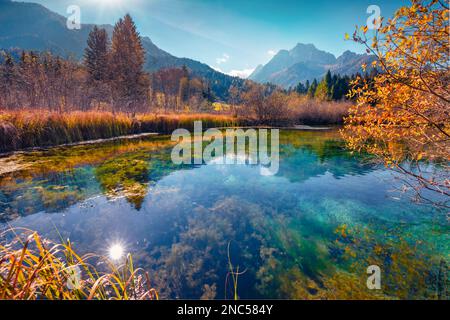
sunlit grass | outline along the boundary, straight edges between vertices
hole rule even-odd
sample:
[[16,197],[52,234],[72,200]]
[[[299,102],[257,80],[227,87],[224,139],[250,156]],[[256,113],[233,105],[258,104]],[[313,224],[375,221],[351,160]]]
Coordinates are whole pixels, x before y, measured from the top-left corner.
[[[139,268],[135,269],[131,255],[125,255],[124,249],[116,244],[111,245],[113,257],[102,257],[94,254],[78,255],[72,243],[68,240],[61,243],[56,243],[43,239],[35,232],[25,229],[18,229],[5,231],[1,236],[8,240],[6,245],[0,244],[0,300],[8,299],[31,300],[39,299],[60,300],[79,300],[84,299],[93,300],[147,300],[158,299],[158,295],[155,289],[150,286],[150,278],[147,272]],[[99,271],[100,266],[104,271]]]
[[0,153],[36,147],[45,147],[91,140],[112,138],[131,134],[150,133],[169,133],[178,128],[192,129],[194,121],[201,120],[204,128],[233,126],[238,124],[237,118],[226,115],[202,114],[167,114],[163,115],[149,114],[141,114],[134,117],[121,113],[97,112],[93,111],[87,112],[55,113],[42,110],[26,110],[13,112],[0,112]]

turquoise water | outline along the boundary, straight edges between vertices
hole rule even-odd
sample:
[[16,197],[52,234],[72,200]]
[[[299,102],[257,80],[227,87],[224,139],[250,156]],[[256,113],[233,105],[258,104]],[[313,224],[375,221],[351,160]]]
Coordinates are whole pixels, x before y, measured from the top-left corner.
[[[413,203],[408,192],[401,192],[402,181],[391,172],[364,157],[347,152],[337,131],[282,131],[280,135],[280,170],[275,176],[263,176],[256,165],[214,165],[182,166],[172,164],[170,156],[172,144],[169,137],[154,137],[95,145],[58,148],[15,155],[1,160],[16,167],[15,171],[0,175],[0,223],[2,227],[24,227],[38,231],[45,237],[57,241],[60,233],[64,238],[70,238],[80,253],[92,252],[107,255],[111,246],[120,242],[126,252],[132,254],[136,265],[147,269],[162,298],[233,298],[233,289],[229,278],[230,262],[235,272],[239,266],[238,294],[240,298],[276,298],[299,299],[338,298],[435,298],[448,279],[447,268],[450,241],[446,212],[428,205]],[[366,268],[377,264],[381,270],[381,290],[368,290]]]

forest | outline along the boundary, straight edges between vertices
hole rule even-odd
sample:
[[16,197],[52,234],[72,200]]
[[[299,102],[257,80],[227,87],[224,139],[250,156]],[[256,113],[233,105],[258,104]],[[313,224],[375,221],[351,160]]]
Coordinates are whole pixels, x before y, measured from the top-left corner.
[[[88,111],[122,112],[131,115],[138,113],[204,112],[211,113],[221,112],[265,122],[270,118],[274,122],[279,120],[299,122],[341,123],[345,114],[346,98],[351,80],[361,76],[341,77],[328,72],[324,78],[304,83],[299,83],[297,87],[286,90],[269,84],[263,85],[248,80],[232,83],[227,92],[228,101],[222,101],[216,97],[211,88],[213,84],[202,78],[195,77],[186,66],[182,68],[169,68],[150,73],[144,72],[145,58],[145,51],[142,45],[141,38],[131,17],[127,15],[115,25],[111,41],[105,29],[94,27],[89,36],[83,61],[56,56],[49,52],[39,52],[15,50],[3,51],[1,56],[0,75],[0,109],[11,111],[40,109],[55,112]],[[329,110],[321,112],[323,101],[344,101],[344,106],[336,107],[335,115],[331,116]],[[318,110],[310,110],[313,103]],[[260,101],[256,104],[255,95]],[[305,113],[315,113],[308,116]]]

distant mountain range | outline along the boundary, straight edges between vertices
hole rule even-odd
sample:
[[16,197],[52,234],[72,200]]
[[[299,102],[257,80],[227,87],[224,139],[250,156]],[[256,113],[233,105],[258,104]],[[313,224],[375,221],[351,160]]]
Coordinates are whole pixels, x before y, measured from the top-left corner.
[[337,58],[332,54],[318,49],[312,44],[303,44],[299,43],[292,50],[280,50],[265,66],[259,65],[249,77],[249,79],[262,83],[273,83],[281,86],[287,88],[295,86],[300,82],[311,81],[315,78],[319,80],[330,70],[334,74],[347,75],[351,75],[362,71],[360,66],[364,63],[369,64],[376,59],[374,56],[363,54],[358,54],[348,51],[344,52],[341,56]]
[[[32,3],[14,2],[10,0],[0,0],[0,49],[16,49],[42,51],[48,51],[67,57],[71,56],[77,59],[82,59],[89,33],[95,25],[92,24],[83,24],[80,30],[69,30],[66,26],[66,18],[50,10],[39,4]],[[360,71],[360,67],[363,62],[368,63],[372,62],[375,58],[364,54],[358,54],[348,51],[336,59],[334,55],[317,49],[313,44],[299,44],[290,51],[280,50],[266,66],[258,66],[248,79],[263,83],[271,82],[286,88],[307,80],[320,79],[329,69],[333,73],[338,73],[342,75],[350,75]],[[156,46],[150,38],[143,36],[142,41],[147,53],[145,70],[152,72],[167,68],[174,68],[186,66],[194,76],[203,78],[209,81],[213,93],[221,100],[228,100],[228,90],[232,84],[240,86],[245,80],[227,75],[213,69],[206,64],[187,58],[176,57]],[[101,25],[111,34],[114,26],[109,25]]]
[[[69,30],[66,26],[66,18],[49,10],[42,5],[33,3],[13,2],[9,0],[0,0],[0,49],[17,49],[41,51],[49,51],[67,57],[71,56],[77,59],[82,59],[88,36],[94,25],[90,24],[83,24],[80,30]],[[146,50],[146,70],[152,72],[167,68],[173,68],[186,66],[194,76],[201,77],[209,81],[213,92],[220,99],[226,100],[229,87],[234,83],[243,83],[241,79],[224,74],[213,69],[206,64],[187,58],[178,58],[159,48],[147,37],[142,37],[143,46]],[[107,31],[111,36],[113,29],[112,25],[102,25]]]

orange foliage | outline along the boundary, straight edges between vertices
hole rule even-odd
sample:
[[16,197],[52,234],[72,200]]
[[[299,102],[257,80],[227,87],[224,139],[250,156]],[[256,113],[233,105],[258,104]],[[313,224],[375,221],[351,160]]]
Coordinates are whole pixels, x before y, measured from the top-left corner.
[[[443,1],[429,0],[413,0],[410,6],[399,9],[393,18],[383,23],[380,29],[374,32],[373,38],[369,38],[367,26],[353,33],[353,40],[366,46],[367,51],[377,56],[378,60],[372,65],[381,69],[381,73],[372,82],[362,79],[358,79],[352,83],[353,87],[350,96],[357,98],[357,103],[346,120],[346,126],[343,132],[349,147],[355,150],[368,152],[377,156],[387,165],[413,177],[415,182],[413,188],[419,192],[424,188],[438,192],[446,197],[450,196],[450,184],[448,162],[450,158],[450,120],[449,23],[449,10]],[[425,165],[425,161],[438,164],[439,170],[433,169]]]

